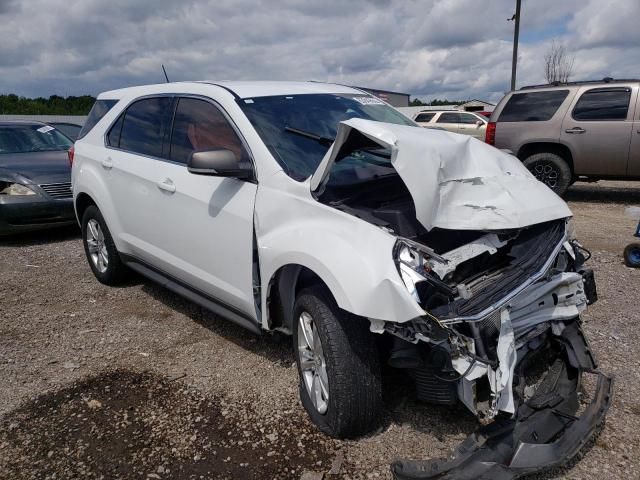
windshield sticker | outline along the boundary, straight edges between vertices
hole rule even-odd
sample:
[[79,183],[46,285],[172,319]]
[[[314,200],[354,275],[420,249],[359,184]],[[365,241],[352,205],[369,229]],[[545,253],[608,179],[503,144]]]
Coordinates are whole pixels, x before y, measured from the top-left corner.
[[252,99],[246,99],[243,101],[247,104],[253,104],[254,102],[254,100]]
[[352,98],[360,103],[360,104],[365,105],[384,105],[383,101],[377,98],[369,96],[355,96]]
[[48,125],[42,127],[37,129],[38,132],[43,133],[47,133],[55,129],[52,127]]

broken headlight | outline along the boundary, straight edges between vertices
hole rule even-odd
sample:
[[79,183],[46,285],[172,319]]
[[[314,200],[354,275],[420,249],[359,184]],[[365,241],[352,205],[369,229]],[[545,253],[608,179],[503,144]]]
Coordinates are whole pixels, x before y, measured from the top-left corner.
[[394,258],[400,275],[408,291],[423,308],[427,307],[428,299],[432,294],[438,296],[453,297],[456,291],[441,280],[432,269],[432,262],[447,263],[448,261],[426,246],[405,238],[399,238],[394,248]]

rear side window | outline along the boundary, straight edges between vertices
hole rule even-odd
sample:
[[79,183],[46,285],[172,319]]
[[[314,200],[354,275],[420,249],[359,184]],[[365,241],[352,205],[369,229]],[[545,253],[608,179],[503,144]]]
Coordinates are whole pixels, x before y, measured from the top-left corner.
[[137,101],[128,107],[124,115],[119,140],[115,137],[120,118],[109,133],[108,139],[111,146],[117,146],[124,150],[156,157],[161,157],[165,130],[171,121],[173,98],[169,97],[158,97],[156,98],[148,98]]
[[435,113],[421,113],[419,114],[418,114],[414,120],[414,121],[419,122],[430,122],[431,120],[435,115]]
[[83,138],[106,114],[119,100],[103,99],[98,99],[94,104],[83,126],[78,135],[77,139]]
[[457,113],[442,113],[439,118],[438,117],[437,123],[459,123],[459,114]]
[[572,115],[575,120],[626,120],[631,94],[631,89],[627,88],[604,88],[602,89],[594,89],[587,91],[580,97],[573,110]]
[[547,91],[513,94],[507,102],[497,121],[504,122],[539,121],[546,121],[551,119],[567,96],[570,90],[554,90]]
[[218,108],[207,101],[190,98],[180,98],[176,110],[171,137],[170,160],[186,164],[192,152],[221,149],[231,150],[239,161],[249,161],[241,141],[226,118]]

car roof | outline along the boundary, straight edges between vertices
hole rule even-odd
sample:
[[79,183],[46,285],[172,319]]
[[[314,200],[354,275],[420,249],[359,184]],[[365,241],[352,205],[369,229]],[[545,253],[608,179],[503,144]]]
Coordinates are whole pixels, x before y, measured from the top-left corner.
[[338,84],[310,81],[303,82],[281,81],[193,81],[189,82],[179,82],[131,87],[104,92],[99,95],[98,99],[115,98],[120,98],[128,94],[143,95],[151,88],[154,93],[165,92],[175,92],[180,89],[180,85],[190,84],[209,85],[227,90],[238,98],[246,98],[267,96],[313,94],[362,94],[366,92],[353,87]]
[[593,86],[609,86],[621,83],[639,83],[640,79],[620,79],[606,78],[601,80],[592,80],[568,82],[563,83],[559,82],[554,82],[549,84],[531,85],[521,87],[519,90],[546,89],[552,89],[574,87],[578,87],[586,85]]

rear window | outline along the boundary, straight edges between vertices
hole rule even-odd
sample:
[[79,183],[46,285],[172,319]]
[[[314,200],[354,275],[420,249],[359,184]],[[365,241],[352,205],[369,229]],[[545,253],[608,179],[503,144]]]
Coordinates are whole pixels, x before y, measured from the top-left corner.
[[626,120],[628,111],[631,94],[631,89],[627,88],[604,88],[602,89],[593,89],[585,92],[580,98],[574,108],[572,115],[575,120],[590,121]]
[[568,95],[569,90],[554,90],[550,91],[545,91],[513,94],[503,109],[498,119],[501,122],[543,121],[550,120]]
[[90,132],[91,130],[118,101],[119,100],[103,99],[105,100],[100,99],[95,102],[82,128],[79,133],[77,138],[80,139]]
[[414,121],[419,122],[430,122],[431,120],[435,115],[435,113],[419,113],[421,114],[417,115]]

